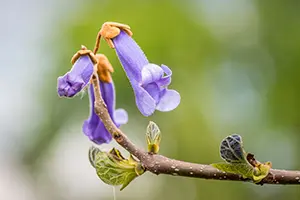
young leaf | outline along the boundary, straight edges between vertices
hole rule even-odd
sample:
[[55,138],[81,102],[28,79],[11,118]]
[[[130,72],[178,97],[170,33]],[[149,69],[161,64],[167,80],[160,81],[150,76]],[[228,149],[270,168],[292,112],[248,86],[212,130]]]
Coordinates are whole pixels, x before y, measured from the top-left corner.
[[242,163],[246,162],[245,156],[246,154],[246,152],[244,151],[242,139],[240,135],[235,134],[233,135],[227,136],[226,138],[222,140],[220,148],[220,154],[222,158],[223,159],[227,162],[232,163]]
[[233,164],[229,163],[213,163],[212,166],[220,170],[225,172],[239,174],[243,176],[243,178],[247,178],[252,179],[253,173],[253,168],[246,163],[237,163]]
[[272,166],[271,162],[265,162],[267,163],[263,163],[257,164],[259,165],[254,168],[253,178],[253,182],[255,183],[258,183],[269,174],[269,172]]
[[252,179],[254,183],[258,183],[269,174],[269,171],[271,167],[271,163],[269,162],[263,164],[255,159],[253,154],[249,153],[247,154],[244,149],[242,139],[240,135],[234,134],[235,135],[228,136],[222,140],[220,147],[220,152],[221,158],[227,162],[225,163],[218,163],[210,164],[214,167],[222,171],[226,172],[239,174],[246,178]]
[[94,147],[93,145],[91,148],[90,146],[88,157],[89,155],[89,160],[92,166],[95,168],[95,163],[97,158],[96,156],[100,151],[99,149]]
[[161,139],[161,133],[159,128],[154,122],[150,121],[147,127],[146,136],[148,152],[157,153],[158,153],[159,149],[159,147]]
[[107,184],[112,185],[122,185],[121,190],[125,188],[133,179],[140,175],[144,173],[144,169],[138,161],[134,160],[132,156],[128,159],[124,159],[124,158],[118,150],[114,148],[109,152],[103,152],[97,148],[91,147],[89,151],[89,159],[92,165],[96,170],[97,175],[101,180]]

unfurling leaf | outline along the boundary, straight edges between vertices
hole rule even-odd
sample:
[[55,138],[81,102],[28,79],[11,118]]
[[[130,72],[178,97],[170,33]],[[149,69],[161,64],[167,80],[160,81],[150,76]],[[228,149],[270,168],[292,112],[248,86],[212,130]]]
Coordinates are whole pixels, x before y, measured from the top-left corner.
[[130,155],[129,159],[125,159],[118,150],[114,148],[109,152],[103,152],[99,149],[92,146],[89,150],[89,159],[92,165],[96,170],[97,175],[101,180],[107,184],[116,186],[118,185],[122,185],[121,190],[122,190],[135,178],[145,172],[145,170],[142,166],[138,161],[134,159],[132,155]]
[[154,154],[158,153],[159,149],[159,147],[161,139],[161,133],[159,128],[154,122],[150,121],[147,127],[146,136],[148,151],[149,152],[156,153]]
[[212,166],[220,170],[225,172],[239,174],[243,176],[243,178],[247,178],[252,179],[253,173],[253,167],[252,167],[245,163],[238,163],[234,164],[228,163],[213,163]]
[[268,175],[271,167],[271,162],[261,163],[254,158],[254,155],[249,153],[247,154],[244,149],[242,139],[240,135],[234,134],[235,135],[228,136],[222,140],[220,147],[220,152],[221,158],[227,162],[225,163],[218,163],[210,164],[214,167],[222,171],[230,173],[234,173],[239,174],[243,176],[243,178],[247,178],[252,179],[254,183],[258,183],[264,178]]
[[269,174],[269,172],[272,166],[271,162],[267,162],[265,163],[259,163],[254,169],[253,177],[253,181],[254,183],[258,183]]
[[228,136],[224,139],[222,140],[220,148],[220,154],[223,160],[224,159],[226,162],[231,163],[238,163],[245,162],[245,157],[246,153],[243,148],[243,144],[242,139],[240,135],[234,134],[235,135]]

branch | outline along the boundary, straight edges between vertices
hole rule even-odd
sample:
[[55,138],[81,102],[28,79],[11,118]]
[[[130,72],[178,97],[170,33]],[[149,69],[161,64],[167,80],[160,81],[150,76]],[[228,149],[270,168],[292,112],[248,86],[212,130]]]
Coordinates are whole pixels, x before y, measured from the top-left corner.
[[[112,135],[116,142],[124,148],[129,152],[138,158],[147,171],[149,171],[157,175],[161,174],[165,174],[177,176],[193,177],[198,178],[221,180],[240,181],[250,181],[250,179],[244,179],[241,175],[223,172],[209,165],[191,163],[172,159],[166,157],[161,155],[155,154],[151,154],[133,144],[125,134],[121,130],[116,127],[111,118],[107,110],[106,105],[101,95],[100,90],[99,81],[96,73],[92,77],[92,84],[94,85],[95,103],[95,112],[103,122],[106,128]],[[259,184],[300,184],[300,171],[280,170],[271,169],[269,174]]]

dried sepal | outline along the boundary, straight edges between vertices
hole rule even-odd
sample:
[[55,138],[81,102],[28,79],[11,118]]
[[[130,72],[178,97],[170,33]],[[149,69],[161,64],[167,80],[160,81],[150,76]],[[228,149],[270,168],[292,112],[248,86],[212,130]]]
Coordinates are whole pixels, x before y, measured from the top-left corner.
[[112,39],[119,35],[121,31],[122,30],[126,32],[129,36],[132,36],[132,33],[129,26],[127,25],[115,22],[105,22],[102,26],[100,32],[99,32],[100,34],[106,41],[111,48],[115,48],[114,43],[113,45]]
[[96,57],[91,50],[89,50],[84,46],[82,45],[80,50],[75,53],[71,59],[71,63],[74,64],[79,57],[84,55],[88,55],[94,64],[98,63],[97,62],[97,58]]
[[96,55],[97,63],[97,73],[100,80],[101,81],[107,83],[112,82],[111,73],[115,72],[112,66],[107,57],[103,54],[98,54]]

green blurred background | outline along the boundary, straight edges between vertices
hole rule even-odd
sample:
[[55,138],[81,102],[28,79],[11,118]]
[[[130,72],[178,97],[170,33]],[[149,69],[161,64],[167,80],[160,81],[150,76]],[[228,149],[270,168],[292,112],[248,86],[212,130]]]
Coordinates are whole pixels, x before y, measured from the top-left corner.
[[[300,1],[292,0],[283,1],[215,0],[162,1],[114,0],[59,1],[33,0],[2,1],[1,13],[2,29],[1,37],[2,51],[1,84],[2,88],[1,109],[0,167],[0,199],[25,200],[100,200],[113,199],[112,187],[101,182],[88,162],[87,151],[91,143],[81,131],[82,122],[89,116],[88,97],[69,99],[60,99],[56,93],[56,78],[70,70],[70,59],[82,44],[92,49],[98,30],[105,21],[115,21],[130,25],[134,34],[133,37],[142,48],[151,62],[169,66],[173,71],[171,88],[181,92],[181,104],[174,111],[166,113],[157,112],[147,119],[141,115],[136,107],[133,92],[115,53],[105,42],[101,42],[101,52],[107,55],[116,70],[113,76],[117,92],[117,106],[126,109],[129,115],[129,123],[121,127],[138,146],[146,147],[144,133],[149,120],[155,121],[163,133],[161,153],[172,158],[199,163],[209,163],[221,161],[218,150],[220,141],[229,134],[236,133],[242,135],[246,150],[252,152],[262,161],[272,161],[274,168],[285,169],[300,169],[299,153],[300,149],[300,111],[299,107],[300,97]],[[153,200],[166,199],[179,200],[183,199],[264,200],[284,199],[293,200],[300,199],[300,187],[294,186],[257,185],[239,182],[218,181],[146,174],[133,181],[123,192],[116,191],[117,199],[138,199]],[[118,145],[114,143],[100,147],[107,149]]]

